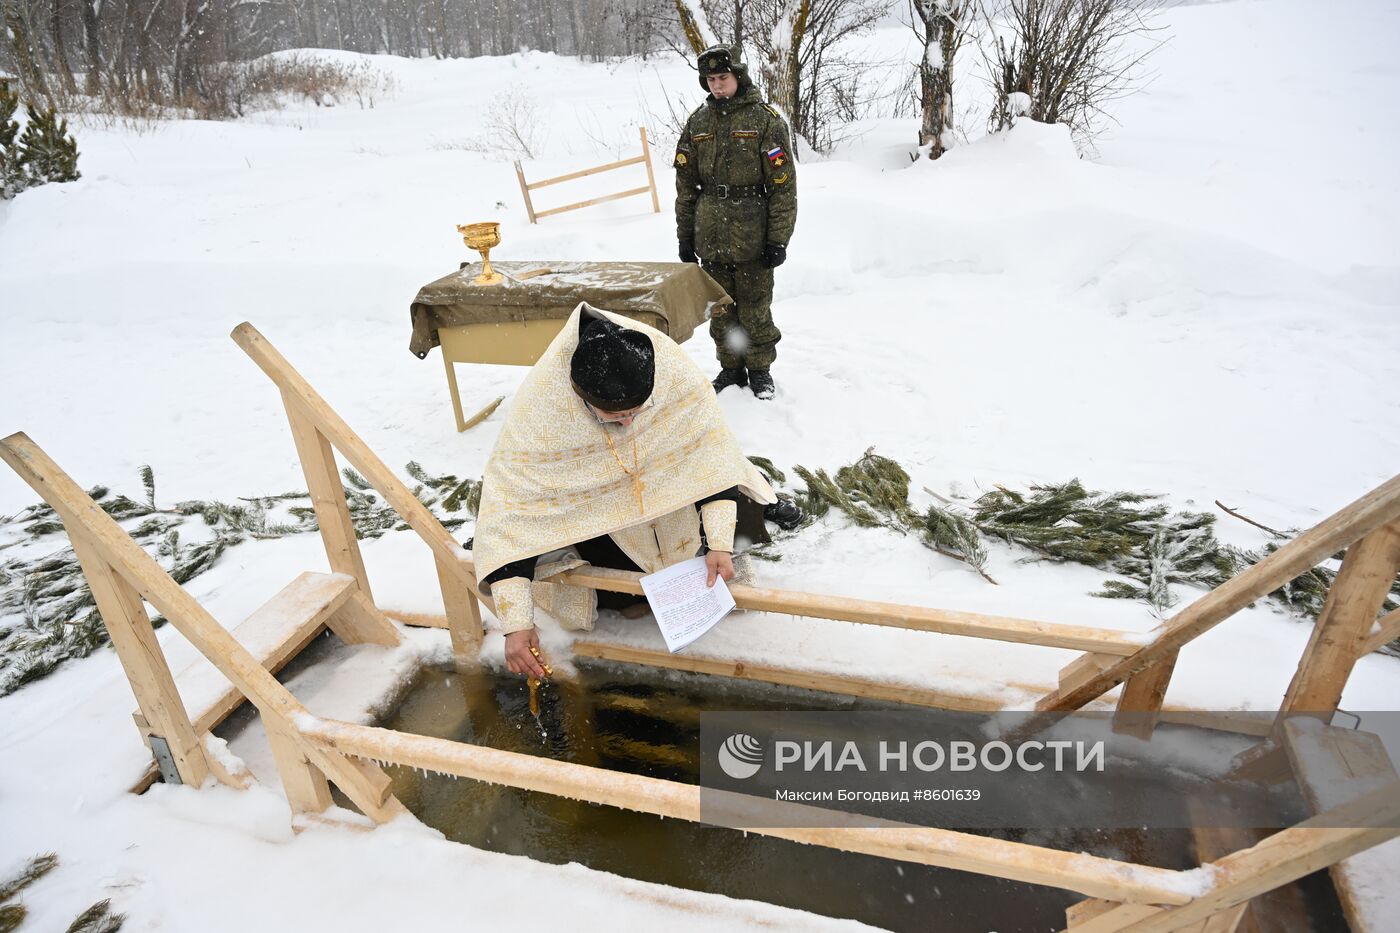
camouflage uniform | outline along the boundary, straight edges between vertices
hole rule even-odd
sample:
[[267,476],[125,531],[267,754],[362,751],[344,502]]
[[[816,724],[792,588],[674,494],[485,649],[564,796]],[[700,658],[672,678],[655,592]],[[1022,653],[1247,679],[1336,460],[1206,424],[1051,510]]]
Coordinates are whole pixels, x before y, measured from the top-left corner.
[[[711,335],[717,343],[717,357],[724,369],[768,370],[776,357],[776,344],[782,335],[771,319],[773,269],[765,260],[766,246],[785,248],[794,230],[797,210],[795,167],[791,158],[788,126],[776,110],[767,105],[749,80],[745,65],[725,59],[720,70],[732,70],[738,80],[738,92],[730,99],[717,99],[712,95],[689,117],[679,140],[675,157],[677,237],[682,244],[692,243],[705,269],[735,301],[735,305],[711,319]],[[708,49],[700,58],[701,86],[707,88],[706,75],[715,71],[713,60],[707,70]],[[737,326],[744,334],[730,334]]]

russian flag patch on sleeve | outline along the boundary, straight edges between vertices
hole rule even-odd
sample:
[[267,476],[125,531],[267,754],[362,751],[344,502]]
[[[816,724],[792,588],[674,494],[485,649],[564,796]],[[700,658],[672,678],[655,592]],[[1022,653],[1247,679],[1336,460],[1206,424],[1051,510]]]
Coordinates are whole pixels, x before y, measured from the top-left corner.
[[786,161],[786,157],[783,149],[780,145],[768,151],[766,154],[770,162],[775,168],[783,165]]

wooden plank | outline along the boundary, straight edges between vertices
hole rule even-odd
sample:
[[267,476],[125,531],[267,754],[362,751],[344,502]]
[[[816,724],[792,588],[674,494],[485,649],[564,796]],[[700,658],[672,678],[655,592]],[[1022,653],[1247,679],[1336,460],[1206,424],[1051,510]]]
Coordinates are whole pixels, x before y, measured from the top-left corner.
[[307,752],[293,733],[271,719],[263,719],[266,733],[288,802],[294,815],[305,813],[318,813],[327,809],[332,803],[329,786],[325,775],[309,761]]
[[474,662],[479,659],[483,635],[482,621],[475,596],[468,590],[461,587],[451,569],[438,560],[437,565],[439,585],[443,600],[454,656],[459,662],[466,661]]
[[95,602],[137,701],[142,717],[149,727],[148,735],[158,735],[166,741],[182,782],[198,788],[211,773],[203,747],[180,696],[140,596],[109,564],[100,545],[90,540],[81,525],[65,520],[66,530]]
[[1126,924],[1150,915],[1158,909],[1151,904],[1127,904],[1099,899],[1090,899],[1076,904],[1067,909],[1065,933],[1118,933]]
[[661,210],[649,143],[645,126],[639,128],[643,153],[643,160],[645,164],[654,213],[660,213]]
[[603,203],[648,193],[650,189],[644,186],[615,193],[538,212],[536,216],[542,218]]
[[[904,861],[940,866],[1079,891],[1092,896],[1137,903],[1187,904],[1178,872],[951,831],[892,823],[874,824],[867,818],[822,812],[823,828],[753,828],[750,832]],[[332,720],[308,718],[302,731],[308,739],[337,752],[673,818],[700,820],[700,787],[555,760]],[[810,808],[706,790],[707,815],[742,821],[760,807],[758,819],[771,818],[777,810],[810,813]]]
[[[1314,719],[1294,717],[1283,724],[1282,737],[1300,789],[1311,810],[1319,812],[1339,803],[1348,802],[1374,788],[1392,784],[1400,778],[1383,742],[1376,734],[1328,726]],[[1368,875],[1373,878],[1389,875],[1388,865],[1381,853],[1365,852],[1331,866],[1330,873],[1346,918],[1354,933],[1381,933],[1400,913],[1400,893],[1393,887],[1367,891],[1363,879]],[[1365,864],[1375,858],[1383,859],[1376,866]]]
[[[302,705],[226,630],[69,477],[22,431],[0,441],[0,459],[4,459],[60,516],[73,539],[84,539],[105,563],[160,612],[258,708],[270,736],[273,732],[296,743],[300,740],[292,721],[309,717]],[[374,766],[363,762],[351,763],[301,742],[301,753],[318,759],[314,762],[324,775],[329,775],[365,813],[381,822],[403,811],[396,797],[377,804],[376,799],[386,777],[373,778]],[[318,799],[313,777],[295,773],[298,806],[314,806]],[[344,605],[364,596],[357,590]]]
[[[1261,598],[1376,529],[1400,517],[1400,476],[1396,476],[1283,546],[1279,550],[1187,606],[1168,621],[1151,644],[1070,691],[1055,691],[1037,704],[1037,710],[1048,712],[1077,709],[1165,657],[1254,601]],[[1031,723],[1028,731],[1033,731],[1050,720],[1046,717]]]
[[334,452],[330,442],[317,428],[314,418],[307,413],[297,397],[284,391],[283,399],[293,438],[309,491],[323,544],[332,571],[353,577],[361,590],[372,598],[372,592],[357,541]]
[[[835,596],[735,585],[729,586],[738,608],[875,625],[1126,656],[1142,649],[1143,638],[1132,633],[939,609],[911,606]],[[641,596],[640,573],[585,567],[558,576],[558,581]]]
[[641,163],[644,161],[644,156],[635,156],[620,160],[531,183],[528,187],[531,192],[541,188]]
[[285,396],[293,397],[318,430],[385,499],[431,548],[436,558],[443,559],[460,584],[481,597],[472,569],[459,544],[431,513],[288,362],[251,324],[245,322],[232,330],[231,337],[275,383]]
[[[1238,905],[1239,913],[1238,924],[1242,933],[1269,933],[1276,930],[1307,930],[1310,924],[1307,905],[1297,883],[1282,886]],[[1275,831],[1269,830],[1222,825],[1218,815],[1209,812],[1209,808],[1194,802],[1187,807],[1197,861],[1203,864],[1249,848],[1261,842]],[[1225,919],[1216,919],[1206,922],[1225,923]]]
[[521,163],[518,160],[514,162],[514,166],[529,220],[532,225],[537,223],[537,218],[534,211],[532,201],[530,194],[530,188],[526,181]]
[[1151,915],[1121,928],[1132,933],[1166,933],[1196,924],[1220,912],[1346,858],[1400,836],[1400,781],[1268,837],[1257,845],[1209,863],[1214,883],[1209,891],[1185,905],[1159,909]]
[[1000,708],[1000,700],[987,697],[974,697],[834,674],[742,662],[733,662],[674,654],[665,651],[597,642],[577,641],[572,644],[573,655],[626,663],[644,664],[663,668],[759,681],[853,696],[952,710],[990,712]]
[[215,747],[215,743],[222,745],[221,741],[208,733],[203,733],[201,745],[212,775],[222,784],[240,790],[246,789],[254,784],[256,779],[243,761],[231,755],[221,755],[220,750]]
[[1058,674],[1058,684],[1061,691],[1072,689],[1077,685],[1094,676],[1110,666],[1118,660],[1118,656],[1095,652],[1087,652],[1063,667]]
[[[307,572],[300,575],[232,630],[234,638],[252,654],[267,671],[275,674],[301,652],[324,629],[327,618],[349,598],[354,586],[354,580],[347,576]],[[175,680],[181,696],[190,712],[196,734],[210,732],[243,704],[244,696],[206,659],[201,658],[184,669]]]
[[327,625],[347,644],[376,644],[390,647],[399,645],[401,641],[397,631],[366,594],[355,588],[337,610],[328,618]]
[[[1274,713],[1251,711],[1226,711],[1200,710],[1187,707],[1164,705],[1159,721],[1258,737],[1268,736],[1273,729]],[[448,629],[446,615],[386,609],[384,615],[403,625]],[[973,694],[959,693],[950,690],[927,694],[930,700],[936,695],[946,697],[960,706],[939,708],[980,709],[986,698]],[[1006,685],[1034,693],[1037,687],[1008,681]],[[743,669],[748,679],[759,680],[752,667],[746,665]],[[649,664],[653,661],[620,657],[615,659]],[[603,650],[612,650],[604,643],[584,643],[591,645],[604,645]],[[796,674],[805,673],[799,669],[782,669]],[[898,690],[904,690],[897,684],[887,684]],[[915,705],[935,705],[932,703],[920,703]]]
[[456,374],[454,362],[445,349],[440,353],[445,369],[452,409],[456,426],[458,433],[464,432],[467,428],[464,417]]
[[1089,898],[1070,905],[1066,910],[1067,928],[1073,929],[1078,925],[1082,925],[1102,914],[1117,907],[1120,903],[1096,898]]
[[1281,706],[1280,719],[1288,713],[1307,712],[1329,719],[1340,703],[1342,693],[1358,657],[1358,646],[1369,633],[1400,567],[1400,524],[1393,523],[1376,530],[1348,549]]
[[1396,609],[1383,616],[1377,621],[1370,634],[1363,639],[1357,653],[1359,658],[1378,650],[1384,645],[1400,637],[1400,609]]
[[1118,702],[1112,728],[1115,733],[1131,735],[1143,740],[1149,739],[1157,722],[1177,658],[1177,653],[1173,652],[1146,669],[1134,675],[1127,680]]

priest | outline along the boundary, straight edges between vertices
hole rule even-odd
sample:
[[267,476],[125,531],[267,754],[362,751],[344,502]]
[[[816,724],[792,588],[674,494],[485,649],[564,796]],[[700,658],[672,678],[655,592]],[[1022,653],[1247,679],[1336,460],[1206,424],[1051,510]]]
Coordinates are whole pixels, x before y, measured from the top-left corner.
[[736,519],[739,505],[775,503],[777,497],[760,472],[747,460],[725,422],[711,383],[673,340],[651,327],[581,303],[521,384],[486,468],[473,548],[476,569],[506,636],[506,662],[510,671],[543,679],[535,614],[537,606],[570,630],[591,630],[600,603],[598,591],[555,581],[557,575],[584,564],[651,573],[704,552],[710,580],[731,578]]

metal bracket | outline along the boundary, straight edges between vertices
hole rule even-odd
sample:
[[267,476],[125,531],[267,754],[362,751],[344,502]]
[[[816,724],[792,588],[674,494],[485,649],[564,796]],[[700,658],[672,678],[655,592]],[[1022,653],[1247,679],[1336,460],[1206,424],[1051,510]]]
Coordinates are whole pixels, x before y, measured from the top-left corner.
[[147,736],[150,747],[153,753],[162,778],[165,783],[178,785],[183,783],[167,741],[163,736],[152,734]]

